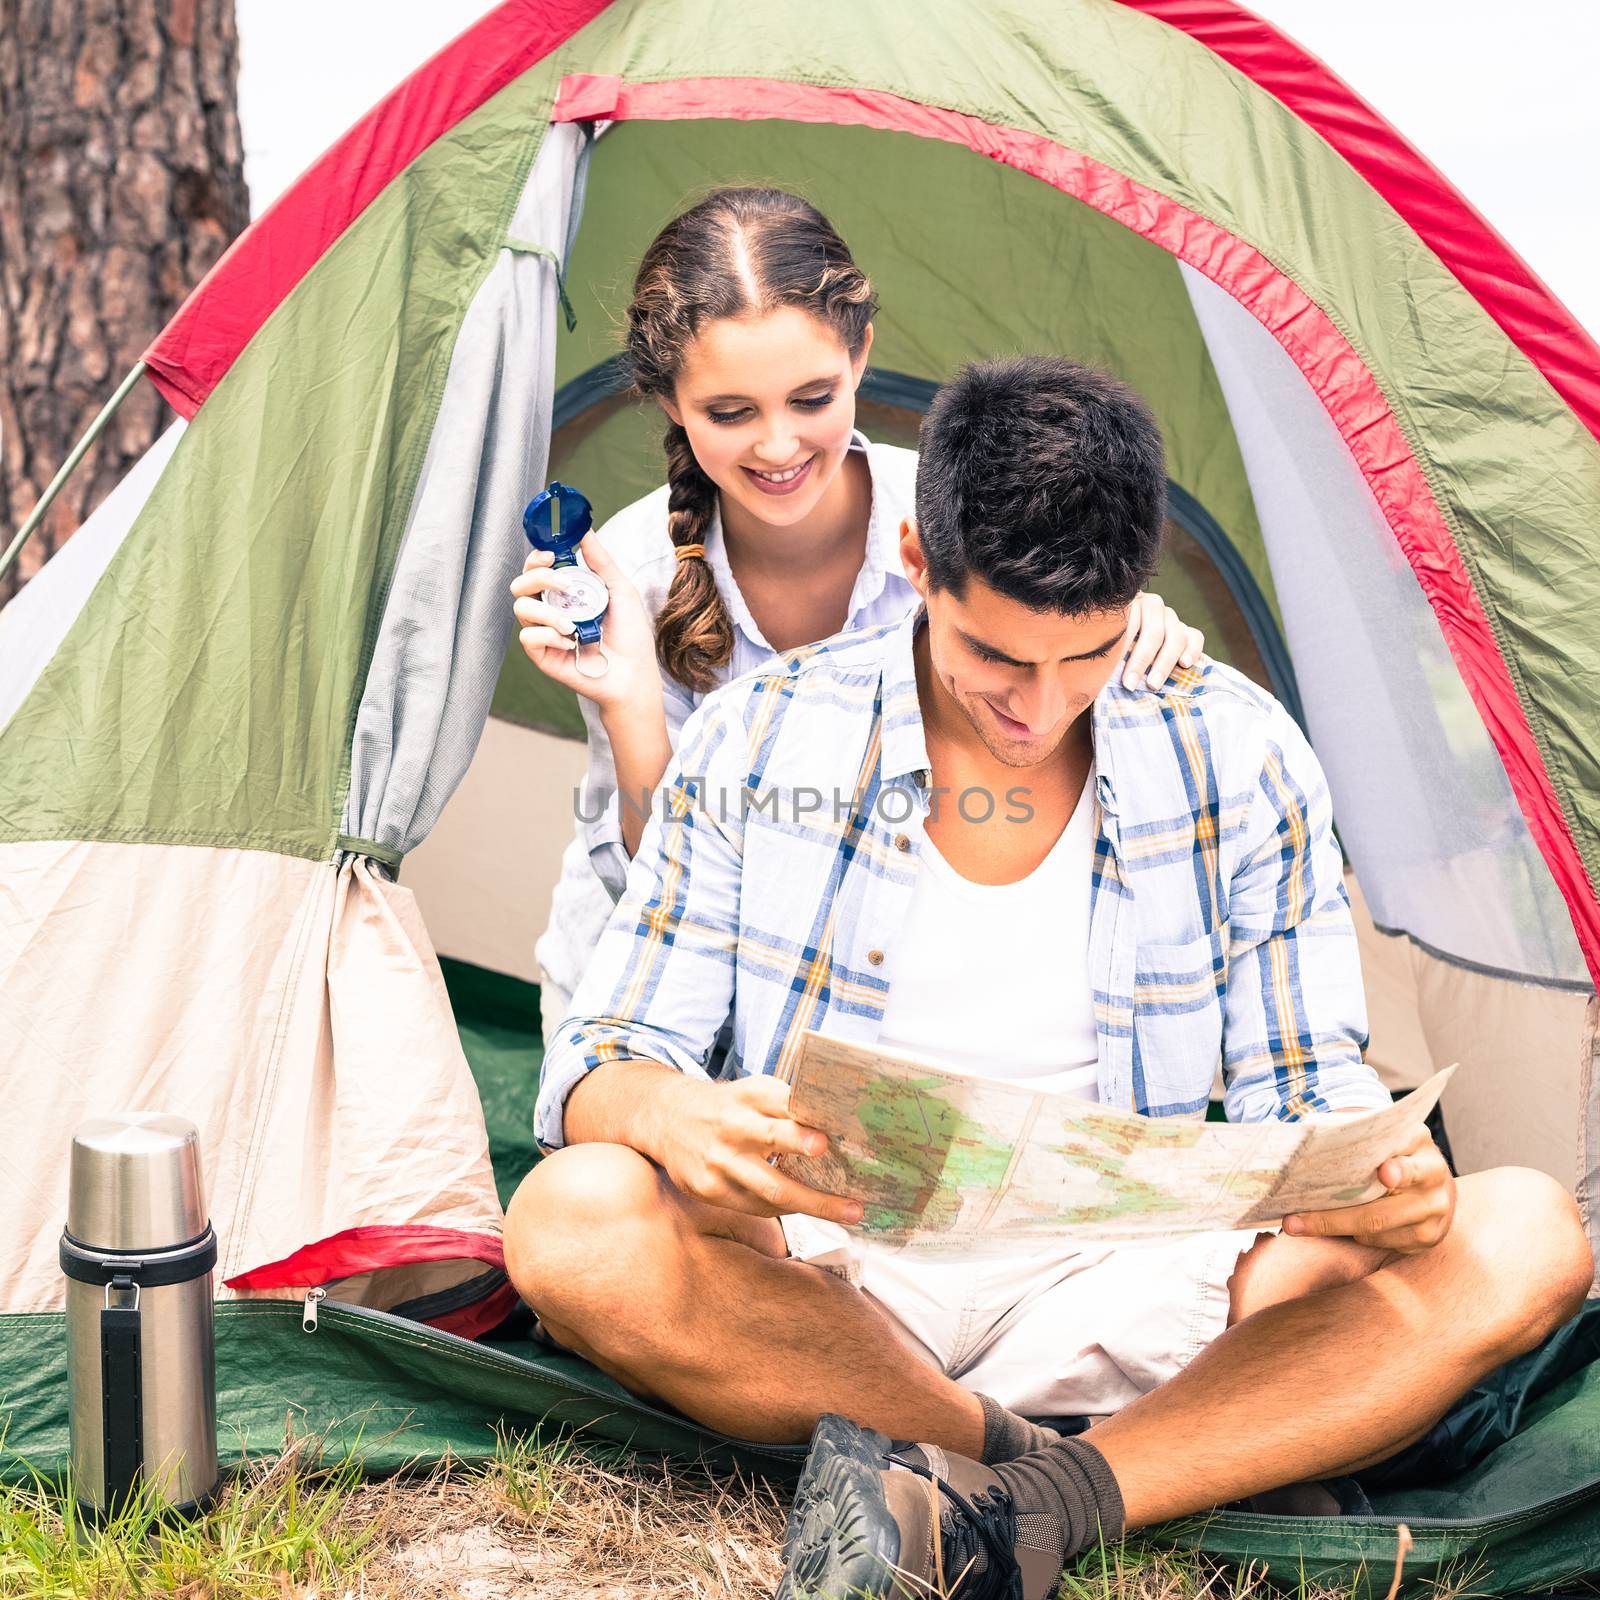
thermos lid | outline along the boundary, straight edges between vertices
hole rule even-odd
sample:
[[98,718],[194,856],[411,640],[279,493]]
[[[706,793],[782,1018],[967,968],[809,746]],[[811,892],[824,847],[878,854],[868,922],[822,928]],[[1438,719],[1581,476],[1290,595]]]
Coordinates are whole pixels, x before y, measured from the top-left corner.
[[200,1168],[197,1128],[187,1120],[171,1114],[130,1112],[93,1118],[80,1125],[73,1138],[70,1160],[67,1232],[81,1244],[95,1250],[158,1251],[182,1245],[204,1232],[208,1224]]

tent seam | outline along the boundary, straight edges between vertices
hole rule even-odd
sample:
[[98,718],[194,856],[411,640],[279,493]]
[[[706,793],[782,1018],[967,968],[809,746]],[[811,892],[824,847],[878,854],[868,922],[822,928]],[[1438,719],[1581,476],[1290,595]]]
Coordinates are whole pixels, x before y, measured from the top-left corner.
[[[1563,338],[1575,334],[1593,349],[1585,330],[1564,304],[1456,186],[1350,85],[1279,29],[1229,0],[1224,7],[1238,13],[1229,22],[1246,22],[1262,29],[1295,59],[1262,63],[1257,52],[1208,23],[1223,20],[1181,17],[1182,0],[1116,0],[1120,4],[1187,37],[1316,136],[1351,169],[1360,183],[1388,206],[1402,224],[1494,322],[1546,382],[1563,407],[1572,411],[1591,434],[1600,439],[1588,397],[1566,393],[1574,375],[1564,367],[1560,384],[1548,371],[1549,354],[1535,355],[1541,332],[1516,322],[1497,294],[1486,301],[1483,287],[1468,279],[1493,278],[1522,295],[1532,294],[1563,325],[1558,331]],[[1497,260],[1471,267],[1470,254],[1459,238],[1448,255],[1435,240],[1441,226],[1426,216],[1426,203],[1443,199],[1459,213],[1455,221],[1488,241]],[[1411,196],[1404,210],[1391,185],[1403,175],[1407,183],[1421,177],[1432,193]],[[1307,101],[1298,107],[1269,84],[1275,77]],[[1370,146],[1376,129],[1379,145],[1389,141],[1397,148],[1374,153]]]
[[222,849],[249,849],[317,863],[331,864],[331,859],[313,839],[275,834],[228,834],[220,837],[214,830],[170,830],[122,829],[118,830],[82,830],[74,832],[14,832],[0,829],[0,845],[44,843],[162,845]]
[[[508,89],[555,58],[603,14],[610,0],[585,0],[575,7],[567,0],[546,0],[538,7],[504,0],[403,80],[337,140],[231,246],[144,352],[160,391],[184,416],[195,416],[266,321],[271,319],[324,256],[410,166]],[[231,350],[220,373],[210,364],[197,376],[191,369],[194,323],[203,309],[201,296],[220,301],[236,320],[251,316],[236,304],[239,279],[263,283],[266,299],[278,294],[243,342]],[[324,218],[337,217],[337,228],[287,288],[276,290],[270,254],[259,242],[267,236],[294,238],[296,228],[318,231]],[[374,147],[368,135],[395,135],[411,152],[370,194],[350,208],[357,195],[329,185],[330,163],[341,161],[365,168],[391,152],[382,136]],[[486,41],[499,44],[502,64],[508,57],[519,62],[506,77],[464,102],[451,90],[452,76],[474,52],[482,53]],[[428,108],[436,104],[442,86],[446,103],[456,101],[453,120],[438,122],[426,142],[415,144],[404,135],[407,123],[433,123]],[[529,32],[555,20],[557,37],[543,37],[539,55],[525,54]],[[512,11],[533,12],[508,23]],[[188,411],[172,397],[175,393],[192,405]]]
[[[1363,344],[1352,335],[1342,319],[1312,296],[1290,272],[1285,271],[1270,254],[1251,244],[1306,295],[1307,300],[1334,326],[1364,366],[1407,445],[1448,532],[1512,685],[1559,805],[1579,861],[1588,876],[1591,894],[1600,900],[1600,861],[1588,847],[1572,798],[1574,783],[1564,754],[1556,751],[1546,735],[1543,712],[1528,693],[1519,656],[1508,648],[1498,608],[1489,604],[1476,552],[1463,536],[1457,511],[1449,496],[1441,493],[1437,465],[1415,436],[1411,420],[1394,402]],[[1467,682],[1450,637],[1431,601],[1428,606],[1464,686]],[[1396,535],[1393,521],[1386,513],[1385,522],[1396,548],[1416,577],[1414,566]],[[1337,422],[1318,393],[1317,398],[1337,429]],[[1363,472],[1374,498],[1384,502]],[[1395,521],[1404,519],[1404,508],[1395,508]]]
[[284,1045],[288,1035],[288,1022],[294,1007],[298,980],[308,952],[313,894],[303,894],[294,932],[292,953],[265,1063],[265,1081],[260,1094],[244,1161],[242,1175],[233,1210],[233,1221],[227,1235],[230,1251],[244,1236],[243,1220],[251,1214],[266,1136],[266,1129],[279,1080]]
[[[1232,224],[1222,222],[1195,203],[1176,201],[1215,227],[1250,246],[1292,283],[1333,326],[1361,361],[1405,441],[1451,537],[1512,684],[1569,829],[1576,853],[1590,880],[1591,892],[1600,899],[1600,858],[1586,848],[1573,799],[1576,784],[1564,754],[1556,752],[1546,734],[1543,714],[1528,692],[1520,659],[1508,647],[1497,608],[1490,607],[1476,551],[1464,537],[1458,514],[1450,497],[1441,492],[1439,468],[1415,435],[1412,419],[1397,405],[1364,343],[1356,338],[1341,316],[1324,304],[1276,254]],[[1289,117],[1305,119],[1277,95],[1225,59],[1222,64],[1280,106]],[[1417,235],[1418,241],[1490,320],[1494,320],[1431,244]],[[1539,366],[1518,346],[1518,352],[1566,409],[1572,407]],[[1330,152],[1362,182],[1373,187],[1345,154],[1318,132]],[[1418,231],[1392,203],[1374,189],[1374,196],[1414,235]],[[1395,534],[1393,522],[1385,516],[1392,540],[1410,569],[1413,564]],[[1449,650],[1451,639],[1430,600],[1429,609]],[[1337,429],[1338,423],[1318,393],[1317,399]],[[1465,687],[1466,679],[1451,648],[1451,658]],[[1376,499],[1380,498],[1370,479],[1363,475]],[[1282,347],[1275,330],[1266,329]],[[1254,308],[1239,300],[1253,314]]]

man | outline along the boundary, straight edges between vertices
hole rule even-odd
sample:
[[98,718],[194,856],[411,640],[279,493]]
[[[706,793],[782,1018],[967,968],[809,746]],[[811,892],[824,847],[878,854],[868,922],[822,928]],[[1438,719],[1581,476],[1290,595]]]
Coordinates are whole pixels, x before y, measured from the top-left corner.
[[[1380,1460],[1422,1435],[1464,1389],[1574,1313],[1593,1270],[1572,1200],[1538,1173],[1504,1170],[1455,1181],[1422,1128],[1378,1170],[1389,1194],[1363,1207],[1287,1219],[1281,1234],[1211,1234],[1157,1247],[1059,1250],[996,1262],[912,1262],[844,1233],[862,1207],[795,1183],[771,1159],[826,1143],[788,1117],[784,1069],[810,1027],[1157,1115],[1202,1115],[1219,1060],[1234,1120],[1331,1114],[1388,1103],[1365,1063],[1361,979],[1324,778],[1283,709],[1234,673],[1208,662],[1153,694],[1114,681],[1129,603],[1155,566],[1164,518],[1165,467],[1153,420],[1113,379],[1061,359],[1023,358],[970,367],[937,397],[922,430],[916,521],[902,528],[902,562],[926,609],[905,623],[802,650],[712,696],[688,726],[599,953],[546,1057],[537,1133],[552,1155],[525,1181],[507,1217],[507,1264],[549,1333],[629,1386],[736,1437],[814,1442],[790,1527],[785,1594],[924,1590],[965,1573],[975,1592],[1048,1593],[1068,1558],[1098,1537]],[[1083,1435],[1066,1439],[1024,1417],[1097,1418]],[[731,1075],[711,1083],[703,1066],[729,1026]]]

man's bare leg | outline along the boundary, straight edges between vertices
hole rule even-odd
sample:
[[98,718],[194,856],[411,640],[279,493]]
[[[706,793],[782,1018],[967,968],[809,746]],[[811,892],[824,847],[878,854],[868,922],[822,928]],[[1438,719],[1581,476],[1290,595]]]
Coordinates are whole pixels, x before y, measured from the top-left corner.
[[1460,1179],[1454,1227],[1440,1244],[1416,1255],[1393,1255],[1339,1239],[1269,1236],[1243,1257],[1232,1285],[1232,1325],[1183,1372],[1084,1435],[1109,1462],[1121,1489],[1128,1527],[1140,1527],[1285,1484],[1342,1474],[1391,1455],[1423,1435],[1461,1394],[1496,1366],[1535,1345],[1580,1307],[1593,1271],[1573,1202],[1552,1180],[1522,1169],[1503,1169]]
[[707,1426],[750,1441],[803,1442],[822,1411],[840,1411],[895,1438],[927,1439],[976,1459],[983,1449],[984,1421],[978,1398],[913,1353],[886,1316],[864,1295],[829,1272],[784,1258],[783,1232],[775,1220],[743,1216],[684,1196],[645,1157],[621,1145],[583,1144],[553,1154],[532,1171],[514,1198],[507,1215],[506,1256],[511,1279],[554,1336],[637,1394],[659,1397]]

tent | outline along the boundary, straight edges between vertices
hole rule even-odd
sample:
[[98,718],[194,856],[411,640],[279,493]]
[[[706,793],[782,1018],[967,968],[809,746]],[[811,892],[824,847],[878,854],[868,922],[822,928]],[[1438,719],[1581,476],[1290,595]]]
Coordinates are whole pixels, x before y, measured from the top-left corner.
[[[1230,0],[889,0],[841,10],[788,0],[507,0],[419,70],[350,131],[234,245],[129,377],[153,382],[183,417],[0,617],[0,1051],[6,1090],[0,1208],[17,1243],[0,1264],[0,1393],[8,1450],[48,1466],[64,1448],[58,1236],[69,1130],[88,1112],[129,1104],[179,1109],[200,1124],[227,1299],[218,1312],[225,1450],[270,1444],[288,1407],[359,1432],[370,1464],[489,1445],[491,1424],[556,1417],[638,1445],[793,1467],[795,1452],[747,1448],[634,1402],[576,1359],[541,1355],[517,1330],[499,1248],[500,1205],[528,1161],[538,1050],[532,955],[583,761],[574,708],[526,669],[514,644],[505,586],[522,561],[521,505],[551,475],[585,488],[602,517],[660,479],[656,425],[618,393],[616,323],[641,246],[691,192],[725,181],[771,180],[803,190],[836,220],[883,299],[861,421],[874,436],[909,442],[932,387],[965,359],[1006,349],[1061,349],[1112,368],[1150,400],[1169,442],[1173,527],[1158,587],[1304,722],[1327,770],[1362,918],[1375,1059],[1397,1090],[1459,1058],[1444,1120],[1460,1168],[1524,1162],[1555,1173],[1589,1208],[1600,1162],[1600,697],[1600,351],[1439,173],[1322,65]],[[1376,1515],[1331,1523],[1225,1513],[1163,1536],[1222,1554],[1261,1553],[1332,1573],[1392,1562],[1395,1518],[1412,1523],[1420,1577],[1487,1551],[1478,1587],[1531,1587],[1600,1564],[1600,1370],[1586,1368],[1543,1395],[1513,1439],[1448,1481],[1376,1495]]]

